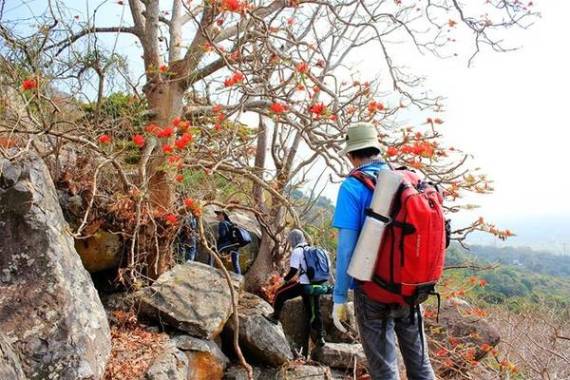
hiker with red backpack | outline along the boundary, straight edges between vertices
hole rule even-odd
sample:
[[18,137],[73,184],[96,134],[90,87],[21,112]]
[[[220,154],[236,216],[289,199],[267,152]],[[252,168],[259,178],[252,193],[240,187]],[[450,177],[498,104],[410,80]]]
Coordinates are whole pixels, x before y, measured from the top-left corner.
[[319,347],[324,345],[324,330],[320,307],[320,295],[332,293],[332,286],[326,284],[329,278],[330,264],[327,253],[322,248],[309,246],[302,231],[298,229],[293,229],[288,234],[287,241],[293,249],[291,254],[289,271],[284,278],[284,284],[277,290],[274,300],[274,313],[265,317],[272,323],[278,324],[282,308],[286,301],[300,296],[302,297],[306,315],[305,330],[306,343],[303,348],[303,354],[307,356],[308,346],[308,340],[312,328],[316,334],[316,343]]
[[[399,379],[396,348],[396,337],[405,364],[408,380],[428,380],[436,379],[427,353],[420,304],[431,294],[435,294],[435,284],[441,274],[445,249],[445,223],[441,207],[442,197],[432,184],[420,181],[416,174],[406,170],[389,171],[389,166],[380,158],[381,148],[375,127],[368,123],[357,123],[348,128],[346,146],[343,151],[354,168],[340,187],[332,224],[338,231],[338,244],[336,262],[336,281],[333,296],[333,322],[340,331],[347,331],[341,322],[346,318],[347,293],[349,289],[354,289],[355,312],[361,340],[367,358],[369,373],[374,380]],[[397,182],[393,193],[386,194],[395,177]],[[389,210],[386,216],[377,210]],[[388,204],[378,204],[388,200]]]

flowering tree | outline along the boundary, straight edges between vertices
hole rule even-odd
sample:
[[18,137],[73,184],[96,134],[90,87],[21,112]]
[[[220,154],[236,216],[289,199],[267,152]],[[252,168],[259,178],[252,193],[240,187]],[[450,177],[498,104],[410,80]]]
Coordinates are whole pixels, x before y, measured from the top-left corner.
[[[40,149],[43,154],[57,153],[63,144],[76,144],[100,159],[91,169],[91,203],[76,234],[80,236],[93,217],[87,217],[96,199],[100,171],[113,171],[119,180],[109,184],[114,193],[107,209],[114,214],[130,244],[128,269],[155,277],[171,265],[171,243],[182,213],[191,212],[200,217],[201,205],[210,204],[254,212],[262,227],[261,249],[248,276],[248,286],[256,290],[267,278],[277,258],[281,257],[281,236],[286,224],[301,224],[288,192],[306,184],[311,168],[341,176],[347,172],[347,162],[338,155],[347,126],[358,119],[375,123],[386,148],[383,154],[393,165],[408,164],[445,188],[450,199],[456,201],[464,190],[485,193],[492,191],[488,178],[466,168],[467,156],[459,150],[443,146],[437,127],[444,122],[434,115],[442,108],[438,98],[426,96],[420,78],[402,69],[407,55],[395,47],[394,40],[405,41],[410,48],[444,57],[452,55],[457,38],[472,46],[476,55],[484,46],[496,51],[509,50],[502,43],[501,31],[514,26],[526,27],[527,19],[534,17],[531,4],[526,6],[515,0],[500,0],[467,6],[456,0],[422,1],[320,1],[290,0],[256,1],[234,0],[174,1],[142,0],[90,2],[92,11],[86,20],[67,9],[64,1],[51,0],[42,16],[7,19],[9,15],[0,13],[4,82],[19,88],[24,107],[0,120],[0,132],[27,149]],[[89,99],[89,109],[75,119],[65,117],[58,88],[67,88],[72,95]],[[198,171],[206,174],[198,193],[181,205],[175,197],[179,184]],[[131,90],[119,113],[109,119],[111,87],[118,82]],[[367,78],[356,78],[349,67],[370,54],[378,61],[378,71]],[[142,51],[141,57],[120,56],[117,40],[127,33]],[[101,11],[110,6],[121,7],[119,25],[100,25]],[[412,126],[400,126],[400,113],[418,112],[424,120]],[[132,78],[126,67],[140,60],[144,69],[143,84]],[[480,220],[458,232],[458,238],[478,228],[506,234]],[[232,194],[216,193],[220,177],[234,185]],[[462,204],[451,201],[448,211],[457,212]],[[50,143],[39,147],[38,140]]]

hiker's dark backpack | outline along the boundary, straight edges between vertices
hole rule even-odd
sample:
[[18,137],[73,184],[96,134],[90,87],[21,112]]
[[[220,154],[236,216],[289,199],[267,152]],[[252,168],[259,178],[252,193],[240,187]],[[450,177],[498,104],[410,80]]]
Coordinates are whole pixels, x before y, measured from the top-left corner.
[[306,267],[306,272],[304,272],[312,284],[320,284],[330,279],[330,264],[327,252],[323,248],[314,246],[305,246],[303,249],[303,254]]
[[240,248],[245,246],[251,243],[252,241],[251,235],[249,231],[232,223],[230,228],[231,238],[232,244],[236,244]]
[[[404,180],[395,195],[390,215],[378,215],[370,209],[366,209],[366,215],[387,223],[377,257],[372,281],[362,282],[360,287],[366,295],[377,302],[415,306],[425,301],[430,294],[438,295],[435,291],[435,286],[442,274],[445,257],[445,249],[449,243],[449,223],[445,220],[443,212],[443,197],[434,184],[420,180],[417,174],[404,168],[395,170],[403,176]],[[376,175],[355,169],[351,174],[373,192],[376,185]]]

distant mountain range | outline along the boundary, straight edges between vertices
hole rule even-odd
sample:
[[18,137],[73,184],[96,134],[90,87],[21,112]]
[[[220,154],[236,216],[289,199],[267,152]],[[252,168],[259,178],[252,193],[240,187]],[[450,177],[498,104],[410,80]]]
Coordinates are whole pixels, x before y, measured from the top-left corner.
[[539,250],[546,250],[558,254],[570,255],[570,215],[564,215],[560,216],[537,216],[513,219],[514,218],[506,218],[496,221],[499,228],[509,228],[517,235],[503,242],[497,239],[488,234],[480,233],[473,234],[468,238],[468,243],[472,244],[493,245],[499,247],[509,246],[520,247],[528,247]]

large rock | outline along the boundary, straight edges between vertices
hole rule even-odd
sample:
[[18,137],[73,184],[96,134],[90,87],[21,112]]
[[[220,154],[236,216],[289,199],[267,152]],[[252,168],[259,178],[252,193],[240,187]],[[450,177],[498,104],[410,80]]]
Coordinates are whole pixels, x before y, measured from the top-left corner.
[[[259,297],[246,292],[240,300],[238,309],[239,329],[239,337],[240,345],[246,355],[257,362],[274,366],[279,366],[292,359],[293,355],[281,326],[275,325],[267,320],[263,315],[272,313],[272,307],[265,301]],[[234,334],[234,327],[233,318],[227,323],[228,334]]]
[[[227,369],[224,375],[223,380],[249,380],[248,377],[247,370],[240,365],[234,364]],[[258,367],[253,367],[253,380],[259,380],[262,376],[264,370]]]
[[162,353],[156,358],[150,366],[145,375],[145,380],[188,380],[189,364],[187,355],[176,347],[172,342],[169,342]]
[[225,369],[229,363],[229,360],[215,342],[200,339],[185,335],[174,337],[173,342],[177,348],[185,353],[188,358],[188,375],[187,380],[221,380],[224,374]]
[[313,350],[312,355],[313,359],[327,366],[340,369],[353,369],[356,361],[357,366],[363,365],[366,361],[362,346],[359,344],[335,343],[327,343],[324,347],[319,347]]
[[[231,297],[229,288],[225,278],[220,271],[201,263],[192,262],[175,266],[172,270],[161,275],[153,285],[138,292],[137,297],[139,305],[140,314],[156,319],[180,330],[187,332],[191,335],[204,339],[212,339],[220,334],[232,312]],[[240,286],[239,281],[235,278],[233,287]]]
[[[302,300],[299,296],[298,298],[287,301],[281,314],[281,321],[284,331],[292,346],[297,350],[303,347],[304,331],[305,312]],[[349,323],[352,327],[353,333],[342,333],[335,327],[332,318],[332,306],[333,304],[331,295],[320,296],[321,313],[326,334],[325,338],[327,342],[340,343],[351,343],[355,342],[356,323],[354,317],[354,308],[352,302],[347,303],[348,311]]]
[[111,347],[109,326],[102,306],[90,277],[75,250],[73,240],[59,206],[54,187],[45,165],[37,156],[25,152],[16,163],[0,158],[0,257],[0,330],[9,338],[27,376],[32,379],[97,379],[102,378]]
[[7,340],[0,333],[0,379],[21,380],[25,380],[26,378],[20,363],[20,361],[16,354]]
[[96,231],[93,235],[86,239],[77,239],[75,242],[75,247],[80,257],[85,268],[91,273],[102,271],[108,269],[116,268],[119,264],[123,246],[121,238],[117,235],[104,231]]
[[314,380],[320,380],[329,379],[332,377],[330,369],[327,367],[322,367],[306,365],[295,365],[287,366],[271,371],[266,371],[260,376],[259,380],[289,380],[293,379]]

